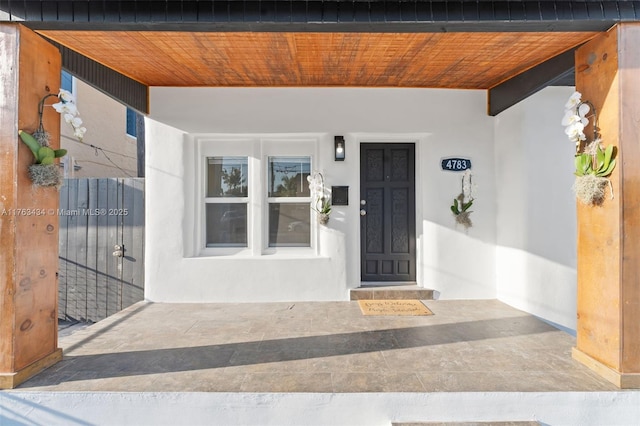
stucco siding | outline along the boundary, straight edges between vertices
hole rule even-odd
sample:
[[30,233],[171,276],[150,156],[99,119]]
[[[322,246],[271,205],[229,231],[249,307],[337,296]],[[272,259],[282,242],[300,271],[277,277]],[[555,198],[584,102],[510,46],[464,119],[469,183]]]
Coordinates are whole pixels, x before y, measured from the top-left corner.
[[[436,290],[437,297],[445,299],[496,298],[569,328],[575,328],[575,208],[571,191],[571,145],[564,140],[559,115],[571,89],[549,88],[494,118],[486,115],[486,93],[482,91],[405,89],[323,88],[151,88],[151,114],[147,121],[147,298],[156,301],[234,301],[347,300],[348,289],[360,286],[359,144],[365,142],[410,142],[416,145],[416,225],[418,285]],[[349,206],[334,206],[329,225],[315,227],[311,252],[281,251],[267,254],[258,234],[251,250],[240,255],[210,255],[202,252],[202,226],[197,212],[203,208],[198,166],[204,145],[209,152],[227,152],[236,143],[255,144],[255,157],[260,159],[271,140],[306,141],[312,144],[313,168],[324,173],[326,185],[349,185]],[[456,224],[449,208],[461,189],[461,174],[441,170],[442,157],[461,156],[472,160],[473,188],[473,226],[468,229]],[[345,162],[333,161],[334,135],[343,135],[347,144]]]

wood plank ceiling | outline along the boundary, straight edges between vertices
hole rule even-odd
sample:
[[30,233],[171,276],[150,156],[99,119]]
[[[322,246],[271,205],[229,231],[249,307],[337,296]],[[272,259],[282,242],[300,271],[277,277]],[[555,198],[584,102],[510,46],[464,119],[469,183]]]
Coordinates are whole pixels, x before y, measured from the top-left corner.
[[443,88],[488,89],[548,59],[583,43],[598,33],[594,32],[505,32],[447,33],[408,33],[218,32],[128,31],[84,31],[40,30],[42,35],[148,86],[209,86],[214,87],[299,86],[416,87]]

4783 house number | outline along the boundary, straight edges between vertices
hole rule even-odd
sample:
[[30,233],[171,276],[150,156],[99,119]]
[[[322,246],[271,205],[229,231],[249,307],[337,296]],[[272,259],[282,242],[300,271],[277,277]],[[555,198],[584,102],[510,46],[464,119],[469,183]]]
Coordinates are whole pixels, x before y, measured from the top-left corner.
[[441,162],[442,169],[448,171],[463,171],[471,169],[471,160],[464,158],[455,158],[443,158]]

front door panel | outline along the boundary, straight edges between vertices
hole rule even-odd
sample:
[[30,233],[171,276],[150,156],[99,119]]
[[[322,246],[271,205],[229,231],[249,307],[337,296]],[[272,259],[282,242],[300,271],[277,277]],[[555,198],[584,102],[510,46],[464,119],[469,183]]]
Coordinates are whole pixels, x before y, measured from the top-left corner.
[[415,144],[391,144],[363,143],[361,147],[361,275],[362,281],[415,281],[416,275],[415,240]]

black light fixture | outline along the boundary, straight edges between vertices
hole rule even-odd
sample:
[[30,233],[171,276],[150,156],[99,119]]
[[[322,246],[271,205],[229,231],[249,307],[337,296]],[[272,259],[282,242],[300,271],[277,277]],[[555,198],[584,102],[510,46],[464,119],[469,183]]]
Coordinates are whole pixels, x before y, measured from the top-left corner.
[[335,142],[335,161],[344,161],[345,159],[345,141],[343,136],[335,136],[334,140]]

